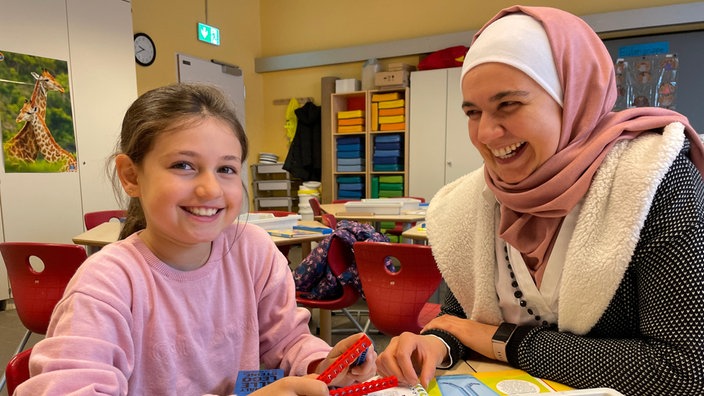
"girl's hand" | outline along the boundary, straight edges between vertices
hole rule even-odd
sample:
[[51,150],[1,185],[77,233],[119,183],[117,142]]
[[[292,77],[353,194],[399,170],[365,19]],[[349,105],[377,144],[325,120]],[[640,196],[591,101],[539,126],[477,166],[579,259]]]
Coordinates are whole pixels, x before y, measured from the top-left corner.
[[268,396],[272,395],[283,396],[329,396],[328,388],[325,383],[316,379],[316,375],[312,374],[303,377],[291,376],[282,378],[249,394],[252,396]]
[[[330,385],[338,386],[342,387],[357,383],[363,382],[375,376],[377,371],[376,362],[377,358],[377,354],[372,344],[367,350],[364,363],[358,366],[352,367],[348,367],[341,372],[337,377],[333,379]],[[361,338],[363,334],[357,333],[342,340],[336,344],[325,359],[317,366],[316,373],[320,374],[332,364],[337,358],[343,354]]]
[[378,373],[383,376],[396,376],[400,383],[411,386],[419,383],[426,388],[435,375],[436,367],[441,364],[447,355],[447,348],[442,341],[432,336],[424,336],[408,332],[404,332],[399,336],[392,338],[389,344],[377,360]]

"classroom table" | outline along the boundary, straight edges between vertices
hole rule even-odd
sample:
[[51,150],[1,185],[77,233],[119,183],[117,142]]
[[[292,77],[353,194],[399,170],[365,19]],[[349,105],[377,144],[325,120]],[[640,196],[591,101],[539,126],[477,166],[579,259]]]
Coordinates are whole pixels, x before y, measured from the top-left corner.
[[415,226],[406,230],[401,234],[402,238],[411,240],[415,243],[420,244],[428,244],[427,233],[426,229],[422,226]]
[[[122,223],[115,221],[110,221],[101,224],[72,238],[73,243],[87,246],[89,253],[93,253],[102,247],[111,243],[117,241],[121,228]],[[319,242],[328,235],[322,234],[313,234],[289,238],[273,236],[271,238],[277,246],[293,245],[300,244],[302,252],[302,257],[306,257],[312,251],[312,242]],[[297,224],[312,227],[325,227],[323,224],[316,221],[299,221]]]

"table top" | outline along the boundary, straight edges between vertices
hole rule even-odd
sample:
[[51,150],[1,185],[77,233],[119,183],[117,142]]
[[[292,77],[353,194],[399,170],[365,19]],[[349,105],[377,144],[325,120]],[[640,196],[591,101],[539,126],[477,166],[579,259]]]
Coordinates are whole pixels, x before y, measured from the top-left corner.
[[336,203],[334,204],[321,204],[321,209],[325,212],[335,215],[337,220],[347,220],[376,222],[387,221],[412,223],[425,220],[425,211],[414,211],[397,214],[383,214],[365,213],[347,212],[344,203]]
[[407,230],[403,231],[402,238],[406,238],[419,241],[427,241],[427,233],[426,229],[419,226],[415,226],[417,227],[412,227]]
[[[115,221],[109,221],[101,224],[72,238],[73,243],[81,245],[101,247],[116,241],[118,239],[122,223]],[[277,246],[297,244],[304,242],[319,241],[325,238],[328,235],[322,234],[313,234],[297,237],[290,238],[271,236]],[[313,227],[325,227],[323,224],[316,221],[299,221],[298,224]]]

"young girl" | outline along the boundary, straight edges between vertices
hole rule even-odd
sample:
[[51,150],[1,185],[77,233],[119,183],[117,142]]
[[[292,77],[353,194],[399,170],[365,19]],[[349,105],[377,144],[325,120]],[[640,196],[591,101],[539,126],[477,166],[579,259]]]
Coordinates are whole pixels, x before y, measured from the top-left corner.
[[[219,90],[205,85],[177,84],[149,91],[135,101],[124,117],[114,173],[130,200],[121,240],[106,247],[87,259],[68,286],[62,300],[57,304],[46,338],[34,347],[30,363],[32,377],[17,389],[17,395],[95,394],[106,395],[175,395],[232,394],[238,371],[265,368],[283,368],[287,377],[257,391],[255,395],[327,395],[327,386],[314,378],[359,338],[359,334],[347,338],[333,348],[308,332],[309,311],[296,307],[293,278],[286,261],[265,231],[255,226],[235,222],[243,202],[242,166],[247,154],[247,139],[232,107]],[[341,374],[333,384],[342,386],[368,379],[375,373],[375,352],[371,350],[364,364]]]

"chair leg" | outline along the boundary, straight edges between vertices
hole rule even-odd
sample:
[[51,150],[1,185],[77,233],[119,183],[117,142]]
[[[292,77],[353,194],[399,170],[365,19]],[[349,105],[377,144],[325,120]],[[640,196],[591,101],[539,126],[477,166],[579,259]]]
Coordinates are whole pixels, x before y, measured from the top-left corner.
[[[18,354],[23,351],[32,333],[30,330],[27,330],[24,335],[18,347],[13,356],[17,355]],[[6,384],[6,376],[5,371],[3,371],[3,375],[1,379],[0,380],[0,390],[1,392],[4,388]]]
[[329,344],[331,344],[332,338],[331,311],[327,309],[319,309],[319,318],[320,338],[327,342]]
[[359,323],[352,315],[347,309],[343,308],[342,311],[345,316],[349,319],[360,332],[366,332],[365,329]]

